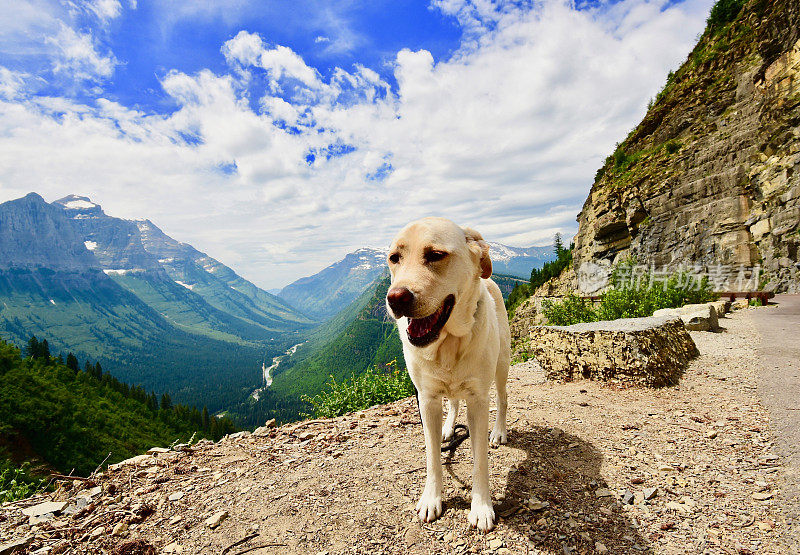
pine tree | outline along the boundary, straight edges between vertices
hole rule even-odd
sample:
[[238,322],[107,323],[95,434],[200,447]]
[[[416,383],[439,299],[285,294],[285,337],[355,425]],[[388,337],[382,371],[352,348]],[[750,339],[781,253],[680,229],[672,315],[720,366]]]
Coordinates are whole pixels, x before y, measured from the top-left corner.
[[557,232],[554,237],[554,243],[555,253],[557,258],[561,258],[562,254],[564,250],[563,242],[561,234]]
[[79,365],[77,357],[70,351],[67,356],[66,363],[67,368],[68,368],[74,372],[77,373],[79,369]]
[[165,411],[170,409],[171,407],[172,409],[172,404],[171,399],[168,393],[164,393],[161,398],[160,408]]
[[25,356],[34,359],[39,357],[40,351],[40,345],[38,340],[35,336],[31,336],[28,342],[27,346],[25,350]]
[[94,370],[94,374],[96,378],[100,379],[103,375],[102,367],[101,366],[99,362],[98,361],[95,365]]
[[51,356],[48,342],[45,338],[40,344],[40,355],[38,355],[46,361],[44,362],[49,362]]
[[206,406],[203,407],[202,416],[202,429],[207,432],[210,431],[210,423],[209,414],[208,410]]

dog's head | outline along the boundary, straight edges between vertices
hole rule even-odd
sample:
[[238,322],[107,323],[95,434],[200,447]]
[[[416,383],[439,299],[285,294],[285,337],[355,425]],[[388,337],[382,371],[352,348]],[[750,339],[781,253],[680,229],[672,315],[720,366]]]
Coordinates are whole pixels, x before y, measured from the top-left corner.
[[443,329],[455,335],[465,335],[473,324],[476,305],[479,295],[480,279],[491,277],[492,267],[488,245],[477,231],[460,227],[445,218],[425,218],[409,224],[401,230],[392,243],[388,256],[388,262],[392,279],[386,300],[389,313],[398,319],[411,344],[418,347],[430,345],[438,339]]

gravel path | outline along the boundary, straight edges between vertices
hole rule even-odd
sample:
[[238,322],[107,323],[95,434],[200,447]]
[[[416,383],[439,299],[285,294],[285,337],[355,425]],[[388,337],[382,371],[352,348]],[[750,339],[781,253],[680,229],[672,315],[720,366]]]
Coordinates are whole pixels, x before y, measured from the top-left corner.
[[[783,463],[774,446],[769,414],[758,397],[758,336],[747,310],[724,320],[724,333],[691,332],[702,355],[688,367],[679,386],[660,389],[620,388],[596,382],[547,383],[536,363],[514,365],[509,382],[509,444],[490,451],[491,484],[500,523],[492,534],[479,534],[467,525],[471,463],[468,440],[445,463],[444,515],[434,523],[421,525],[412,511],[424,481],[424,443],[413,398],[338,418],[266,430],[265,435],[237,434],[216,443],[204,442],[189,452],[165,452],[103,474],[95,484],[80,482],[50,495],[0,507],[0,544],[13,539],[26,539],[29,551],[52,546],[50,553],[208,553],[228,555],[246,553],[512,553],[785,554],[788,529],[779,502],[783,502]],[[49,499],[66,502],[64,512],[31,521],[20,509]]]

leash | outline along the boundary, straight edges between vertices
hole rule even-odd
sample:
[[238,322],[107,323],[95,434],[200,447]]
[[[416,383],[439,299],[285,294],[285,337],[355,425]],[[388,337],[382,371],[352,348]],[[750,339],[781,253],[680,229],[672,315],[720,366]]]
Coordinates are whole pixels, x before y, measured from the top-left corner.
[[[466,425],[461,424],[457,424],[454,428],[453,436],[445,443],[441,447],[441,452],[448,452],[452,454],[469,436],[469,431]],[[419,392],[414,385],[415,395],[417,401],[420,424],[423,425],[420,408],[419,407]]]
[[460,424],[455,425],[453,435],[448,442],[442,445],[441,452],[446,452],[453,453],[461,443],[469,437],[469,431],[466,425]]

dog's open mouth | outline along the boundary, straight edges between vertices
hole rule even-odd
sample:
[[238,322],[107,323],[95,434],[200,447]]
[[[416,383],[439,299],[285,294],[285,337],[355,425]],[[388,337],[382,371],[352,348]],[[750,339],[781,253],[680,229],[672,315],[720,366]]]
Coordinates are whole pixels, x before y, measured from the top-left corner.
[[451,293],[444,301],[437,311],[430,315],[422,318],[409,318],[409,323],[407,329],[407,334],[411,344],[418,347],[422,347],[429,344],[437,339],[441,330],[448,320],[454,306],[455,298]]

